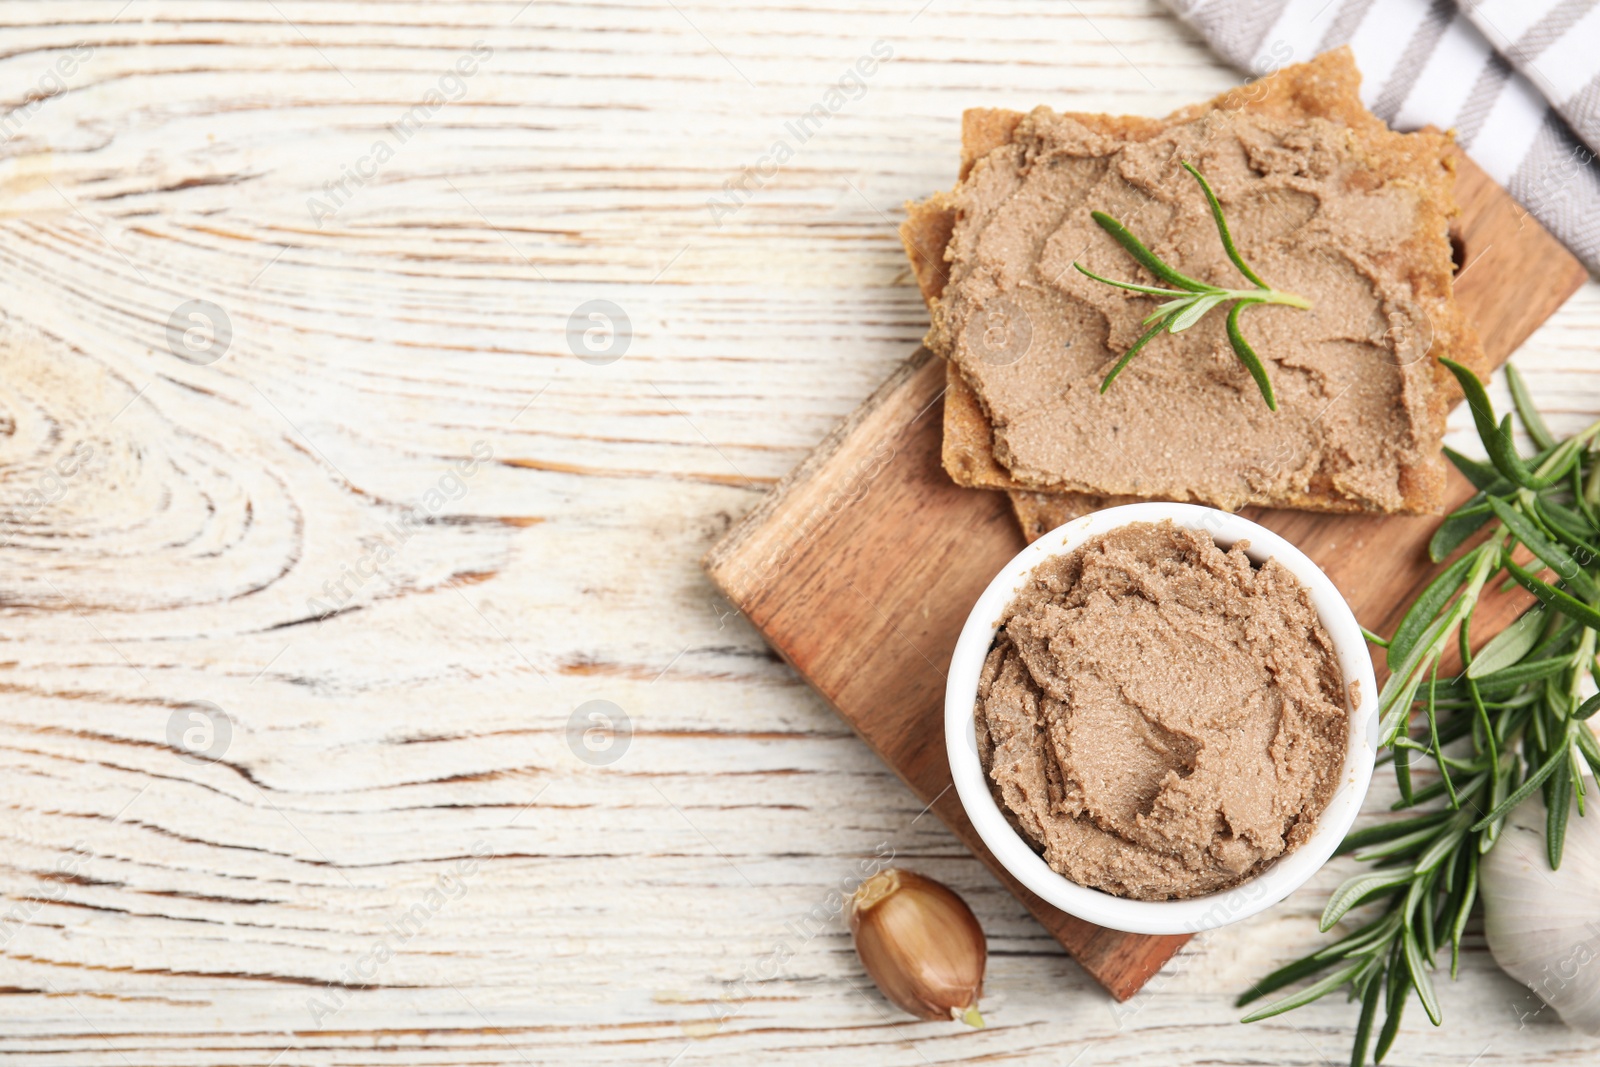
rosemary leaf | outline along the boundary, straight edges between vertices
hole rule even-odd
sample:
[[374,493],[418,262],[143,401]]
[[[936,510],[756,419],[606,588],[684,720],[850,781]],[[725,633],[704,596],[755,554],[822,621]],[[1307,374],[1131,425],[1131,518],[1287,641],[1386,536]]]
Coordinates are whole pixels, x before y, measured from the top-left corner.
[[1479,435],[1497,470],[1512,483],[1527,488],[1538,488],[1533,475],[1516,451],[1511,435],[1509,415],[1499,426],[1495,425],[1493,408],[1483,385],[1471,370],[1454,361],[1441,357],[1439,362],[1452,371],[1463,391]]
[[1590,540],[1597,532],[1586,516],[1573,511],[1561,504],[1544,496],[1535,497],[1535,508],[1538,516],[1551,531],[1566,542],[1570,547],[1586,554],[1588,559],[1581,561],[1587,565],[1600,558],[1600,550]]
[[1567,756],[1564,748],[1543,762],[1539,769],[1506,798],[1494,806],[1488,814],[1472,825],[1471,830],[1477,831],[1502,818],[1540,787],[1546,779],[1555,772],[1558,766],[1564,765]]
[[1417,919],[1414,928],[1423,961],[1430,971],[1435,965],[1434,959],[1437,949],[1436,931],[1434,927],[1435,899],[1435,886],[1438,880],[1439,869],[1435,869],[1422,881],[1412,883],[1418,888],[1419,906],[1416,913]]
[[[1475,488],[1481,491],[1491,490],[1498,487],[1509,489],[1510,485],[1492,464],[1472,459],[1445,445],[1442,450],[1445,456],[1467,479]],[[1109,284],[1122,284],[1113,282]]]
[[1193,176],[1201,187],[1211,209],[1225,252],[1241,273],[1252,283],[1263,290],[1271,288],[1246,263],[1235,247],[1221,206],[1210,184],[1196,168],[1186,161],[1181,161],[1181,166]]
[[1083,274],[1096,281],[1119,288],[1149,295],[1161,295],[1184,296],[1184,291],[1145,286],[1133,283],[1119,281],[1102,276],[1074,262],[1073,266]]
[[1412,807],[1415,803],[1412,783],[1410,750],[1421,746],[1397,744],[1398,738],[1390,742],[1395,749],[1393,761],[1393,769],[1401,802],[1407,807]]
[[1116,219],[1102,212],[1094,211],[1090,213],[1095,222],[1112,237],[1143,266],[1153,274],[1172,285],[1191,292],[1201,292],[1214,291],[1214,287],[1184,275],[1168,265],[1152,253],[1144,244]]
[[1446,812],[1436,812],[1416,817],[1392,820],[1348,834],[1335,851],[1337,855],[1412,834],[1435,826],[1449,817]]
[[1327,976],[1290,997],[1249,1014],[1242,1021],[1248,1023],[1275,1016],[1309,1003],[1339,988],[1349,981],[1362,966],[1362,961],[1358,960]]
[[1504,562],[1505,568],[1517,582],[1547,605],[1552,607],[1590,629],[1600,628],[1600,613],[1590,606],[1536,578],[1507,557]]
[[1546,783],[1545,798],[1547,809],[1546,836],[1547,855],[1552,871],[1560,869],[1572,793],[1570,747],[1564,744],[1551,758],[1559,763],[1554,772]]
[[1514,405],[1520,420],[1530,437],[1540,449],[1549,449],[1556,444],[1555,439],[1534,407],[1521,375],[1514,366],[1508,363],[1505,368],[1507,381]]
[[1479,855],[1476,850],[1468,850],[1466,854],[1467,858],[1467,869],[1465,886],[1451,926],[1450,937],[1452,949],[1451,978],[1455,979],[1458,971],[1461,941],[1477,893]]
[[1233,306],[1226,321],[1227,334],[1235,353],[1251,375],[1260,390],[1269,410],[1277,411],[1275,394],[1264,366],[1259,358],[1243,335],[1239,325],[1239,318],[1243,309],[1261,301],[1243,300]]
[[1542,638],[1547,617],[1543,608],[1535,605],[1488,642],[1473,659],[1465,674],[1465,678],[1476,679],[1518,663]]
[[1451,515],[1438,527],[1429,542],[1429,557],[1434,562],[1441,562],[1494,517],[1485,500],[1480,506],[1473,508],[1464,507]]
[[1355,876],[1346,880],[1330,897],[1319,924],[1320,929],[1325,932],[1333,927],[1350,909],[1376,893],[1403,885],[1410,881],[1414,871],[1409,867],[1385,870]]
[[1437,830],[1436,825],[1429,826],[1364,849],[1354,854],[1357,860],[1368,862],[1403,855],[1433,840]]
[[1561,654],[1569,649],[1573,639],[1582,629],[1579,622],[1557,612],[1544,639],[1528,653],[1528,658],[1543,658]]
[[1523,685],[1553,677],[1561,672],[1570,665],[1570,657],[1558,656],[1539,660],[1525,660],[1474,679],[1481,694],[1492,693],[1499,691],[1513,691]]
[[1397,671],[1417,645],[1418,640],[1448,601],[1461,587],[1467,574],[1476,562],[1474,554],[1469,553],[1450,565],[1429,584],[1407,612],[1396,630],[1387,650],[1387,664],[1391,672]]
[[[1442,780],[1416,791],[1410,803],[1402,799],[1391,805],[1391,811],[1401,811],[1430,802],[1444,795],[1445,789]],[[1458,790],[1458,797],[1466,797],[1476,793],[1487,779],[1483,778],[1475,778],[1465,786]]]
[[1489,497],[1488,501],[1497,516],[1517,540],[1521,541],[1542,562],[1553,570],[1581,596],[1588,598],[1600,597],[1600,589],[1564,548],[1548,540],[1520,511],[1496,497]]
[[1450,819],[1446,826],[1440,830],[1438,840],[1417,858],[1414,870],[1415,874],[1426,874],[1433,871],[1459,847],[1472,820],[1472,812],[1463,809]]
[[[1583,465],[1581,461],[1574,468],[1571,474],[1573,501],[1592,529],[1600,533],[1600,514],[1596,510],[1595,503],[1590,499],[1583,473]],[[1600,465],[1595,465],[1595,470],[1600,470]]]
[[1386,1017],[1374,1051],[1374,1061],[1380,1064],[1392,1046],[1397,1035],[1410,987],[1407,977],[1407,971],[1403,964],[1401,942],[1397,940],[1392,948],[1388,965],[1388,978],[1386,1002]]
[[1102,382],[1100,389],[1101,394],[1106,392],[1116,378],[1138,352],[1150,341],[1161,332],[1166,323],[1162,322],[1157,324],[1138,339],[1119,360]]
[[1362,997],[1362,1008],[1355,1036],[1350,1063],[1352,1067],[1365,1067],[1367,1052],[1370,1042],[1377,1009],[1383,995],[1385,974],[1380,970],[1368,983]]
[[1192,326],[1209,311],[1227,298],[1227,294],[1207,294],[1187,303],[1183,309],[1173,316],[1168,328],[1170,333],[1176,334],[1185,330]]
[[1589,728],[1585,727],[1575,731],[1577,747],[1594,774],[1600,781],[1600,742]]
[[1439,1026],[1442,1020],[1438,1003],[1428,972],[1424,966],[1417,940],[1411,931],[1407,930],[1403,935],[1404,955],[1410,978],[1433,1025]]
[[1242,1007],[1264,996],[1324,970],[1336,962],[1335,958],[1323,958],[1321,953],[1315,953],[1293,962],[1270,973],[1236,999],[1235,1006]]
[[1375,946],[1389,941],[1401,927],[1401,918],[1398,912],[1389,912],[1343,939],[1328,946],[1312,958],[1331,962],[1339,958],[1365,954]]
[[1600,692],[1586,700],[1575,710],[1572,717],[1580,721],[1586,720],[1593,716],[1597,710],[1600,710]]
[[1163,328],[1170,328],[1171,320],[1175,321],[1179,313],[1190,306],[1197,297],[1191,296],[1177,299],[1160,304],[1152,313],[1141,320],[1141,325],[1150,325],[1161,319]]

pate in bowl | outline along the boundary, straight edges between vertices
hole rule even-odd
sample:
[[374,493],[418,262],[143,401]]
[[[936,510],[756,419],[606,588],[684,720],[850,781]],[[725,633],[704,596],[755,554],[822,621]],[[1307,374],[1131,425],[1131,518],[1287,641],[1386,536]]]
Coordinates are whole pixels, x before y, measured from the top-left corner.
[[966,813],[991,851],[1015,878],[1054,906],[1098,925],[1138,933],[1183,933],[1212,928],[1256,914],[1304,884],[1333,853],[1358,814],[1374,765],[1376,686],[1362,631],[1332,581],[1286,540],[1245,518],[1193,504],[1141,503],[1094,512],[1037,539],[1001,570],[973,607],[953,655],[946,695],[946,740],[953,778]]

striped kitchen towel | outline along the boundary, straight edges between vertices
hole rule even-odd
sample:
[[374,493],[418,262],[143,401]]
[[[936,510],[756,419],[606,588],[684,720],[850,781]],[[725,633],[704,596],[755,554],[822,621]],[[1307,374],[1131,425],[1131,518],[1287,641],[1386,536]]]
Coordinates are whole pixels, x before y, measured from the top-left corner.
[[1595,273],[1600,273],[1600,169],[1593,161],[1600,144],[1600,0],[1164,0],[1231,64],[1257,77],[1339,45],[1350,44],[1363,77],[1362,96],[1368,107],[1398,130],[1428,125],[1454,130],[1459,145]]

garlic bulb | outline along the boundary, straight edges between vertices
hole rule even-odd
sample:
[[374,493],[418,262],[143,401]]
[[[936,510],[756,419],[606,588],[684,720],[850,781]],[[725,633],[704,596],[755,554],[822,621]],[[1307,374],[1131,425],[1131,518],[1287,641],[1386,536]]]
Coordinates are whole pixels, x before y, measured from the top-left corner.
[[859,887],[849,902],[849,923],[858,955],[870,976],[887,998],[908,1012],[925,1019],[959,1019],[976,1028],[985,1025],[978,1010],[987,953],[985,937],[970,909],[956,893],[941,883],[902,869],[890,868],[873,875]]
[[1548,1003],[1569,1026],[1587,1034],[1600,1037],[1600,811],[1592,810],[1598,799],[1590,793],[1588,817],[1580,818],[1574,809],[1568,823],[1561,869],[1550,871],[1545,848],[1546,810],[1538,792],[1509,814],[1499,839],[1481,862],[1480,891],[1484,904],[1486,940],[1498,965]]

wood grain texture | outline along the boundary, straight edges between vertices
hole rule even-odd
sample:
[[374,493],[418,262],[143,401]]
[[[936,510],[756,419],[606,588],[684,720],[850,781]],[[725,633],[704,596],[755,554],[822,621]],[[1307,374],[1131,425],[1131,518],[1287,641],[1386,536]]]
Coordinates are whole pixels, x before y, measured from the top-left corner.
[[[1049,906],[1006,874],[979,838],[952,789],[943,729],[944,673],[970,606],[1025,541],[1066,519],[1016,528],[1004,494],[960,489],[951,481],[940,459],[946,430],[941,403],[950,379],[942,363],[922,348],[855,412],[754,512],[709,553],[705,565],[712,580],[786,659],[998,876],[1083,967],[1119,1001],[1128,1000],[1188,939],[1142,936],[1101,929]],[[1463,159],[1458,183],[1466,203],[1456,227],[1456,244],[1468,275],[1460,293],[1463,312],[1480,332],[1495,367],[1582,284],[1587,272],[1479,169]],[[1437,517],[1337,516],[1255,508],[1250,516],[1289,538],[1327,571],[1357,614],[1388,633],[1406,602],[1395,591],[1421,589],[1436,571],[1425,551]],[[1487,610],[1477,626],[1479,641],[1492,637],[1500,618]],[[1472,494],[1472,488],[1452,470],[1452,507]],[[1478,267],[1497,284],[1472,284]],[[1499,603],[1508,611],[1519,603],[1509,596]]]
[[[1342,865],[1269,914],[1192,945],[1127,1005],[1113,1003],[703,578],[700,556],[900,364],[926,328],[891,222],[903,200],[948,183],[963,107],[1065,107],[1161,114],[1237,81],[1151,0],[689,3],[59,0],[0,3],[0,684],[0,1059],[39,1065],[838,1064],[1186,1062],[1308,1064],[1342,1060],[1353,1013],[1334,1002],[1257,1028],[1239,1026],[1229,1000],[1253,978],[1318,941],[1313,915]],[[991,939],[985,1032],[905,1020],[868,987],[829,896],[886,851],[964,893]],[[1594,1053],[1496,972],[1473,934],[1458,983],[1440,983],[1448,1030],[1407,1017],[1396,1063],[1589,1063]],[[1600,288],[1588,286],[1517,355],[1555,429],[1568,433],[1600,411]],[[896,51],[859,96],[719,224],[706,206],[881,38]],[[591,299],[613,300],[631,319],[631,347],[611,365],[586,364],[568,347],[568,317]],[[165,330],[174,310],[199,298],[225,309],[233,335],[223,358],[199,366],[173,354]],[[612,701],[632,719],[628,748],[610,765],[584,761],[568,746],[568,719],[591,700]],[[204,700],[228,714],[233,734],[219,762],[189,763],[167,734]],[[402,145],[391,131],[480,39],[495,51]],[[320,224],[307,205],[343,179],[348,193]],[[479,441],[493,452],[456,486],[449,476]],[[340,580],[350,594],[319,626],[313,620]]]

